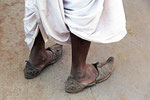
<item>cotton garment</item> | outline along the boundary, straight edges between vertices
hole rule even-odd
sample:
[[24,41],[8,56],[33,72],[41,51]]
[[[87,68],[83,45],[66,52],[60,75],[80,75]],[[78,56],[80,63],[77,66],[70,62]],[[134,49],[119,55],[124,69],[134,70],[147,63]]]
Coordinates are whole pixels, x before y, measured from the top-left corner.
[[70,34],[74,34],[79,37],[85,40],[92,41],[90,42],[105,43],[110,43],[119,41],[127,34],[126,27],[126,22],[123,5],[122,0],[25,0],[25,10],[24,27],[26,38],[25,40],[29,48],[31,49],[34,43],[36,37],[40,29],[42,35],[45,42],[50,38],[59,43],[64,44],[69,44],[70,42]]

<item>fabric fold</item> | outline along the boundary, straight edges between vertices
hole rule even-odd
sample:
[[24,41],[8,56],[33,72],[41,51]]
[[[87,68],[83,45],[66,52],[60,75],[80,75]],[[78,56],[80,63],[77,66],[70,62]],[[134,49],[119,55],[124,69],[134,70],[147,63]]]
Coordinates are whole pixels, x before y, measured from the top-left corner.
[[70,44],[70,34],[74,34],[79,37],[86,40],[93,42],[102,43],[108,43],[117,42],[121,40],[127,33],[126,28],[126,22],[124,10],[122,0],[52,0],[25,0],[25,10],[24,27],[26,38],[25,40],[29,48],[30,49],[31,49],[34,43],[34,41],[40,29],[45,42],[50,38],[56,42],[62,44]]

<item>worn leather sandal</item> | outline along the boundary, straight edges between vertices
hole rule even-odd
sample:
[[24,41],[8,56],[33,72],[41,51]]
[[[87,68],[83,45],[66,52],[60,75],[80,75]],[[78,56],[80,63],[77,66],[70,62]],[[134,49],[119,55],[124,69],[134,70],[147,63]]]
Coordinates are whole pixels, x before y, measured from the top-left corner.
[[95,80],[95,81],[87,85],[85,85],[75,80],[73,76],[69,76],[65,84],[65,91],[68,93],[76,93],[81,91],[88,87],[90,87],[96,85],[98,83],[100,83],[108,79],[111,75],[114,69],[113,62],[114,64],[114,59],[113,57],[109,57],[107,61],[103,63],[100,63],[98,62],[92,65],[96,68],[96,69],[98,73],[98,75]]
[[55,63],[61,58],[63,49],[63,46],[58,44],[56,44],[52,46],[47,48],[46,50],[48,50],[52,52],[53,54],[52,58],[48,64],[41,68],[34,66],[28,61],[26,61],[26,65],[24,71],[24,75],[26,79],[32,79],[36,77],[46,68],[51,65]]

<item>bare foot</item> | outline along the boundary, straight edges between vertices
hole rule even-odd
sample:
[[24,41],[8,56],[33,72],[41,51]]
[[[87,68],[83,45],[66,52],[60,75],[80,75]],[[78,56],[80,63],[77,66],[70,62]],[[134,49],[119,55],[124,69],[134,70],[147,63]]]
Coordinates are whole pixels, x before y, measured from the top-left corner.
[[38,53],[33,53],[30,55],[29,62],[34,66],[43,68],[41,67],[43,67],[49,63],[53,55],[53,53],[52,52],[47,50],[42,50],[44,51],[38,51]]
[[83,69],[74,70],[71,74],[74,78],[74,79],[80,83],[85,84],[83,85],[87,85],[93,82],[94,80],[95,82],[96,77],[97,79],[98,73],[95,67],[91,64],[86,64],[85,67],[79,67]]

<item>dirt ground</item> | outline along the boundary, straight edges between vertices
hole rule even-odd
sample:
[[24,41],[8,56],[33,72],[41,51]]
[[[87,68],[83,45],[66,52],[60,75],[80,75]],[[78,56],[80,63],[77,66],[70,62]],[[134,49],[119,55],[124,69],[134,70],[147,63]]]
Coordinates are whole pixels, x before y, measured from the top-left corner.
[[[64,83],[68,76],[70,71],[71,57],[71,53],[70,46],[64,46],[64,53],[62,59],[58,63],[53,65],[47,69],[38,77],[32,80],[26,80],[24,77],[23,71],[25,64],[25,60],[28,60],[29,51],[24,41],[25,37],[23,28],[24,6],[24,0],[0,0],[0,100],[150,100],[150,45],[150,0],[123,0],[126,14],[127,22],[127,28],[129,33],[124,39],[117,43],[109,44],[98,44],[92,43],[90,51],[88,57],[88,62],[92,63],[98,61],[104,61],[110,56],[115,56],[115,70],[113,74],[110,79],[104,82],[77,94],[71,94],[65,93],[64,88]],[[48,46],[54,44],[51,40],[47,45]]]

